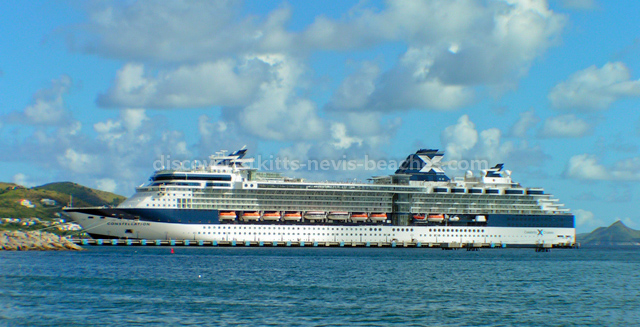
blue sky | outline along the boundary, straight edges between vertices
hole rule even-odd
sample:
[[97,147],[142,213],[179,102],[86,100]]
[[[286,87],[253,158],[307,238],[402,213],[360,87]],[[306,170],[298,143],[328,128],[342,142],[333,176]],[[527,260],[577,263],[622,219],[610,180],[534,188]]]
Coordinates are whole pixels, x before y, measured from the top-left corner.
[[[504,162],[516,181],[530,187],[539,186],[560,198],[576,215],[579,231],[588,231],[621,219],[631,227],[640,228],[637,192],[640,175],[640,114],[635,109],[640,103],[640,27],[637,20],[640,4],[634,1],[561,0],[553,1],[513,0],[497,1],[288,1],[204,2],[160,1],[99,1],[93,2],[5,1],[0,3],[0,132],[0,180],[29,186],[68,180],[129,196],[153,172],[153,161],[169,156],[174,159],[202,159],[217,151],[248,145],[253,155],[286,157],[296,159],[374,159],[399,160],[420,147],[444,149],[446,160],[485,160],[492,164]],[[392,172],[359,170],[353,171],[290,171],[286,174],[318,180],[345,180]]]

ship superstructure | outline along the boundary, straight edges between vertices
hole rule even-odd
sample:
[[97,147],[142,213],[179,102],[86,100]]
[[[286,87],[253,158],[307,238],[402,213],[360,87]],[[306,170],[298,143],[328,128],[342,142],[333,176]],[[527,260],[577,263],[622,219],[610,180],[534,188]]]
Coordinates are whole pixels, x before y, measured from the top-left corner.
[[155,172],[148,183],[136,188],[136,194],[115,208],[69,208],[64,210],[92,236],[102,238],[187,239],[202,240],[348,242],[360,241],[375,242],[403,241],[472,243],[477,242],[509,244],[523,246],[546,244],[569,246],[575,243],[574,216],[555,198],[540,188],[526,188],[512,181],[510,172],[501,164],[482,171],[482,176],[450,179],[439,165],[444,153],[431,149],[421,149],[407,158],[393,175],[372,178],[369,183],[310,182],[299,179],[290,179],[277,173],[256,171],[248,166],[252,159],[245,159],[246,148],[227,155],[220,153],[211,157],[211,165],[189,170],[160,170]]

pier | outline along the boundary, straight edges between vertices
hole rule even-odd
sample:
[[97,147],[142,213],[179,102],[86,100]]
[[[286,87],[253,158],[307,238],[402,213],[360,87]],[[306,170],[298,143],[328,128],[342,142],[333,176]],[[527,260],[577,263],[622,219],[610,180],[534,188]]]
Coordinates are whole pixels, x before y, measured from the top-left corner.
[[165,246],[176,247],[180,246],[195,247],[342,247],[409,248],[439,248],[445,250],[458,250],[477,251],[483,248],[535,248],[536,252],[549,252],[551,248],[572,248],[572,246],[554,246],[550,244],[524,245],[509,245],[502,243],[437,243],[407,242],[353,242],[299,241],[276,241],[272,242],[260,241],[238,241],[234,240],[228,241],[183,240],[156,240],[134,239],[74,239],[73,242],[78,245],[85,246],[145,246],[149,247],[160,246]]

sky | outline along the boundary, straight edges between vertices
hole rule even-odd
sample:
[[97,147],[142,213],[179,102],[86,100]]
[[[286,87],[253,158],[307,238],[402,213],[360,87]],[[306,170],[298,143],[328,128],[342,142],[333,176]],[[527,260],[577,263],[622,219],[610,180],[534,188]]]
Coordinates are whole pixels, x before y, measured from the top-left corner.
[[[421,147],[444,150],[446,163],[480,160],[491,165],[503,162],[515,181],[527,187],[544,187],[576,215],[577,232],[587,232],[620,220],[632,228],[640,229],[638,194],[640,175],[640,46],[639,1],[559,0],[324,1],[0,1],[0,180],[30,187],[65,180],[128,196],[160,166],[173,160],[204,160],[219,150],[233,150],[247,145],[250,156],[302,161],[398,162]],[[355,169],[277,169],[289,176],[317,180],[349,181],[393,173],[393,165],[376,170],[360,165]],[[449,176],[465,175],[465,169],[450,169]]]

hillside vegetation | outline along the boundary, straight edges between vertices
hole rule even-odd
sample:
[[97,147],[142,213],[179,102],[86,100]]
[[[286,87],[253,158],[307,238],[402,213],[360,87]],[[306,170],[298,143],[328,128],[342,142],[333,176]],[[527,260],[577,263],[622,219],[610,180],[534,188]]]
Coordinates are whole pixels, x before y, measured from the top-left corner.
[[[96,206],[115,206],[124,201],[125,197],[111,193],[93,189],[71,182],[60,182],[47,184],[31,188],[26,188],[16,184],[8,183],[0,183],[0,218],[28,218],[32,217],[47,218],[51,218],[61,211],[63,206],[68,206],[71,196],[73,196],[73,207]],[[36,207],[32,208],[25,207],[19,203],[24,199],[28,200]],[[50,199],[56,201],[56,205],[50,206],[46,205],[41,202],[42,199]]]

